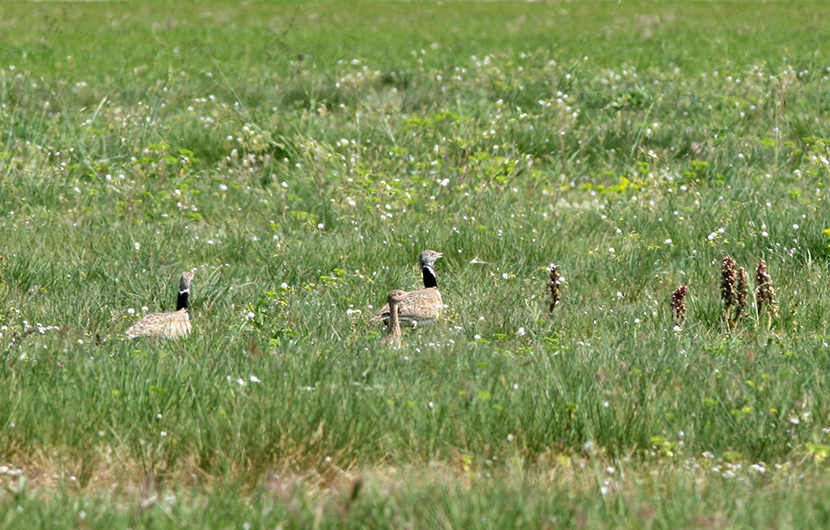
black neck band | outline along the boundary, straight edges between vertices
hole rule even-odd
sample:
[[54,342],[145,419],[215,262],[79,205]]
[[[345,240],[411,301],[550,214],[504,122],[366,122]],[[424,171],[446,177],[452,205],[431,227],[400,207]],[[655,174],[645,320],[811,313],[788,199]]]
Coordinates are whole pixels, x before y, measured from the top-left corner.
[[179,291],[177,302],[177,306],[176,310],[178,311],[182,309],[187,309],[188,307],[189,289],[183,291]]
[[437,280],[434,270],[429,266],[425,266],[422,268],[423,276],[423,280],[425,288],[437,287]]

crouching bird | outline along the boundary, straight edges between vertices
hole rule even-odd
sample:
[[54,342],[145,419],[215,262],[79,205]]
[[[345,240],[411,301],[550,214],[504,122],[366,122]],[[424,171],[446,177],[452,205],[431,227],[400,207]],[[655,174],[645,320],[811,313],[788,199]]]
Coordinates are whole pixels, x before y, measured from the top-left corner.
[[148,337],[175,338],[187,336],[192,331],[188,308],[190,291],[194,276],[193,272],[185,272],[181,275],[176,311],[172,312],[152,313],[147,315],[127,330],[126,335],[130,338]]
[[[443,307],[442,297],[438,287],[434,264],[444,254],[431,250],[426,250],[420,254],[419,262],[422,269],[424,288],[418,290],[405,292],[400,302],[398,313],[401,327],[421,327],[433,323]],[[369,321],[374,322],[388,322],[390,315],[390,308],[388,303]]]

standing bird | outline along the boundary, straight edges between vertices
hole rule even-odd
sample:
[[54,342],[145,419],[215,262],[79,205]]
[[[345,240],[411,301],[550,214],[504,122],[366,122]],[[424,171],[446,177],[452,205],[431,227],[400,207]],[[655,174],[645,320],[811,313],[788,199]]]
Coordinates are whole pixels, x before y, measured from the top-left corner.
[[193,272],[185,272],[181,275],[176,312],[152,313],[147,315],[127,330],[126,334],[129,338],[148,337],[177,338],[187,336],[191,331],[192,327],[190,321],[188,309],[190,290],[194,276]]
[[[423,275],[424,289],[406,292],[399,306],[399,313],[400,325],[406,327],[418,327],[432,324],[443,307],[442,297],[438,288],[434,264],[444,254],[431,250],[426,250],[420,254],[419,260]],[[390,316],[390,309],[388,303],[369,321],[374,322],[382,321],[387,322]]]
[[402,334],[400,325],[399,312],[400,306],[408,293],[399,289],[388,292],[388,305],[390,309],[388,324],[388,334],[382,340],[382,342],[396,349],[400,347]]

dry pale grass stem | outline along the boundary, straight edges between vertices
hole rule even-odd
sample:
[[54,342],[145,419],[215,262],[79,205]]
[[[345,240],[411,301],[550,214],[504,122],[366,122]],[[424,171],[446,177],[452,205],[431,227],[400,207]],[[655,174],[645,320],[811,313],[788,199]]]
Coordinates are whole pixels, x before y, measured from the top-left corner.
[[560,293],[561,281],[558,271],[558,267],[553,263],[551,263],[548,268],[550,279],[547,289],[550,293],[549,308],[549,313],[553,313],[555,307],[561,298],[561,291]]
[[685,319],[686,310],[685,297],[688,291],[687,286],[683,285],[676,289],[673,293],[671,301],[671,308],[675,323],[681,327]]

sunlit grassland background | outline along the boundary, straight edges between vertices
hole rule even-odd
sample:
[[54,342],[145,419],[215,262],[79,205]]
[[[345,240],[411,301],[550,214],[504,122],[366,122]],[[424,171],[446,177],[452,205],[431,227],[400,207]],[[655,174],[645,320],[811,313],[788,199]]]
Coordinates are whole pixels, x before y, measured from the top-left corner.
[[[0,462],[2,526],[316,528],[321,527],[434,528],[826,526],[829,514],[830,400],[830,309],[827,184],[830,167],[830,7],[820,2],[307,2],[140,2],[0,2]],[[447,308],[437,325],[407,333],[401,351],[380,346],[383,329],[368,322],[392,288],[418,289],[417,255],[427,247],[445,253],[435,268]],[[763,257],[778,293],[779,317],[756,316],[754,305],[734,330],[722,321],[719,260],[728,253],[751,273]],[[147,312],[174,309],[178,275],[195,269],[192,336],[177,342],[126,341],[122,332]],[[551,261],[565,278],[560,305],[549,315],[545,287]],[[676,328],[669,307],[671,292],[688,285],[686,322]]]

